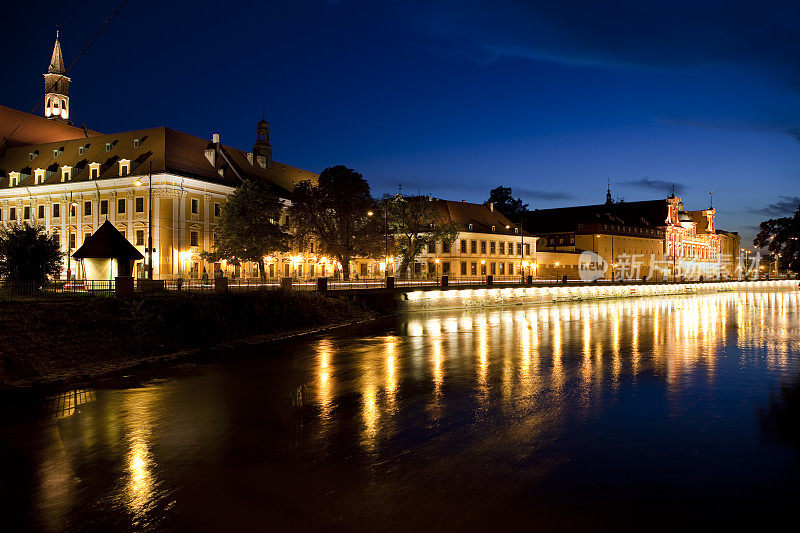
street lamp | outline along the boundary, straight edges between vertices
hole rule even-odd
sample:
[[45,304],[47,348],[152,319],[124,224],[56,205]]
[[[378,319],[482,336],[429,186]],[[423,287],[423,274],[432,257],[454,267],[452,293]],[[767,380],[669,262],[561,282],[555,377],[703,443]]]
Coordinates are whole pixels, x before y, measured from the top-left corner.
[[[73,207],[77,209],[78,203],[73,201],[73,194],[74,193],[70,192],[70,198],[67,213],[67,234],[66,238],[67,242],[67,257],[68,261],[67,268],[67,281],[70,281],[71,277],[71,237],[72,233],[70,229],[70,218]],[[77,227],[76,232],[77,234]]]
[[[153,280],[153,261],[152,224],[152,162],[150,165],[150,170],[148,178],[149,186],[148,211],[148,279]],[[139,187],[143,185],[141,178],[137,177],[133,184],[137,187]]]

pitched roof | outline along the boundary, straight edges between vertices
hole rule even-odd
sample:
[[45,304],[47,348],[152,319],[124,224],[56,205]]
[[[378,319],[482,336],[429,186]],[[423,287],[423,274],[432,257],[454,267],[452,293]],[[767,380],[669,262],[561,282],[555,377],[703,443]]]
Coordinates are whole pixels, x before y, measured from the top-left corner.
[[499,211],[490,209],[488,205],[431,198],[436,205],[442,216],[442,220],[455,223],[461,231],[469,231],[479,233],[489,233],[499,235],[520,235],[514,231],[518,226]]
[[8,148],[45,143],[79,139],[101,135],[97,132],[69,125],[66,123],[52,120],[13,109],[0,105],[0,157],[4,148]]
[[577,232],[579,227],[600,224],[609,224],[636,227],[665,227],[668,209],[667,200],[649,200],[651,201],[625,202],[547,209],[537,209],[528,213],[525,226],[535,234],[569,232]]
[[91,236],[86,239],[82,245],[71,256],[77,259],[88,258],[109,258],[138,260],[144,257],[107,219]]
[[[0,153],[0,188],[9,187],[8,176],[11,171],[21,172],[20,186],[35,187],[34,171],[41,168],[46,171],[44,184],[61,183],[60,166],[72,166],[71,182],[89,181],[90,163],[100,163],[98,180],[119,178],[119,160],[126,159],[131,161],[129,175],[145,175],[151,170],[156,173],[165,172],[235,187],[244,179],[265,179],[287,192],[293,190],[295,184],[304,179],[316,180],[317,175],[279,162],[272,162],[272,168],[265,169],[243,151],[165,127],[93,136],[12,148]],[[206,149],[214,152],[213,163],[206,155]]]
[[48,70],[48,73],[59,74],[65,74],[66,70],[64,64],[61,48],[60,41],[57,35],[50,63]]

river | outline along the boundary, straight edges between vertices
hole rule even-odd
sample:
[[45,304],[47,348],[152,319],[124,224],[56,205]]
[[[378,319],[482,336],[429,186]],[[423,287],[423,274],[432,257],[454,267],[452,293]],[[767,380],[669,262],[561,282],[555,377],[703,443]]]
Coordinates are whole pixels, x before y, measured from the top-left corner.
[[800,304],[799,292],[743,292],[416,314],[370,327],[249,348],[212,360],[145,371],[61,393],[5,394],[0,425],[0,477],[4,522],[17,528],[53,531],[116,530],[465,530],[509,527],[544,530],[690,529],[755,518],[763,523],[789,513],[798,495]]

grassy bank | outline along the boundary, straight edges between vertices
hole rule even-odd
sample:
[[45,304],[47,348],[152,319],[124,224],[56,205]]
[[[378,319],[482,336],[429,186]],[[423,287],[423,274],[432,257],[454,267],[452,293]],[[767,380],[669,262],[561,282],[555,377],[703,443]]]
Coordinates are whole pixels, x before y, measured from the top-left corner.
[[48,301],[24,301],[0,302],[0,383],[7,385],[53,379],[96,375],[155,356],[206,347],[246,338],[354,322],[373,318],[378,314],[350,301],[322,296],[316,293],[272,291],[219,294],[172,293],[163,296],[139,297],[129,301],[108,297],[67,298]]

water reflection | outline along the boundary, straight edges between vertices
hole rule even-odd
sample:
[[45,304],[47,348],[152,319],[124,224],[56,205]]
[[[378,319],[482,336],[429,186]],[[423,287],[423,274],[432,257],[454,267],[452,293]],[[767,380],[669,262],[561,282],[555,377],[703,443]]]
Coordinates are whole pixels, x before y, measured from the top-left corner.
[[27,458],[35,473],[35,503],[28,512],[40,529],[85,529],[85,512],[107,513],[102,522],[123,529],[163,526],[156,517],[185,529],[209,527],[205,506],[211,497],[229,511],[223,522],[230,528],[253,529],[252,510],[272,505],[260,518],[277,516],[292,526],[328,524],[335,529],[366,511],[409,521],[383,524],[399,528],[463,500],[487,509],[501,501],[522,501],[533,509],[546,493],[542,481],[562,475],[560,488],[625,472],[637,489],[663,482],[702,486],[706,479],[751,478],[763,484],[787,467],[761,448],[755,406],[768,403],[770,390],[783,380],[797,380],[800,345],[797,292],[766,292],[620,300],[410,315],[394,330],[373,335],[333,336],[268,348],[268,356],[199,368],[196,376],[178,377],[143,388],[76,392],[50,399],[51,420]]

